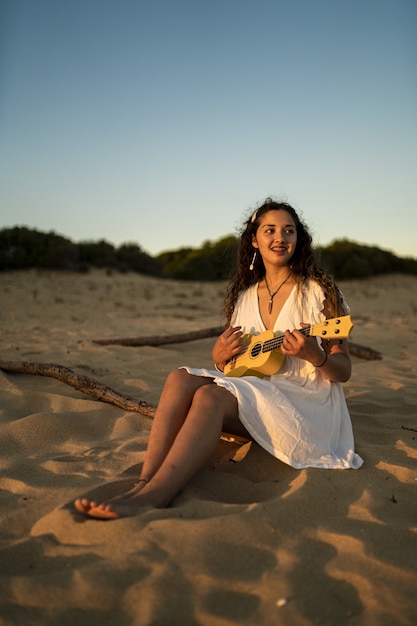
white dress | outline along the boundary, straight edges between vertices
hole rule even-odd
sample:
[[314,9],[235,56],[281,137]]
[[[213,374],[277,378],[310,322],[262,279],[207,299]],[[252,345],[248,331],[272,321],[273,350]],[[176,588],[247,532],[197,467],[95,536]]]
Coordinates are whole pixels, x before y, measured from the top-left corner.
[[[213,370],[184,367],[190,374],[212,377],[216,384],[227,389],[237,398],[239,419],[256,442],[275,457],[297,469],[308,467],[335,469],[359,468],[364,461],[355,453],[352,426],[345,400],[342,385],[325,379],[320,370],[306,361],[293,357],[286,357],[283,365],[277,374],[263,378],[252,376],[232,378]],[[314,324],[322,322],[326,318],[322,312],[324,297],[323,289],[315,281],[308,281],[300,294],[295,286],[275,322],[274,332],[278,332],[301,327],[301,322]],[[266,330],[260,314],[256,284],[242,293],[237,303],[231,325],[241,325],[243,333],[258,334]]]

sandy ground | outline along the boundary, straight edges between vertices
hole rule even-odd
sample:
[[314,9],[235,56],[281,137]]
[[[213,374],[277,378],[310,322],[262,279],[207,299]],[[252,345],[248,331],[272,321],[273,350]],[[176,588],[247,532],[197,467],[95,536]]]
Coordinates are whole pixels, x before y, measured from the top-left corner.
[[[417,453],[416,448],[417,426],[417,277],[387,276],[366,280],[340,284],[351,306],[355,326],[350,340],[382,352],[383,360],[369,361],[353,357],[354,373],[345,390],[355,432],[356,450],[366,461],[360,470],[295,470],[274,459],[254,443],[242,461],[233,463],[220,455],[194,478],[169,508],[111,522],[84,519],[72,509],[73,498],[82,495],[117,493],[134,482],[144,456],[152,419],[95,400],[58,380],[36,376],[0,372],[0,521],[0,624],[5,625],[154,626],[311,625],[408,626],[417,623]],[[179,333],[220,325],[224,283],[187,283],[96,271],[84,275],[32,271],[0,274],[0,359],[57,363],[94,378],[120,392],[156,406],[167,372],[183,364],[211,367],[211,339],[154,347],[101,346],[92,339]]]

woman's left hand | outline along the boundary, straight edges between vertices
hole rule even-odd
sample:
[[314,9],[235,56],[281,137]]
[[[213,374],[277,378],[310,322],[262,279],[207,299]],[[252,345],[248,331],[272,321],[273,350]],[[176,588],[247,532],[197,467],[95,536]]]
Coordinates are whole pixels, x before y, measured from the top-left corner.
[[[346,382],[351,377],[351,361],[349,356],[347,340],[343,339],[336,342],[326,342],[326,347],[320,348],[319,344],[314,336],[306,336],[298,330],[291,331],[287,330],[284,334],[284,338],[281,350],[285,355],[292,356],[305,360],[311,363],[315,367],[324,368],[320,370],[327,379],[336,382]],[[310,325],[302,323],[301,325],[304,329]]]
[[[306,360],[312,363],[317,363],[321,361],[323,357],[323,352],[319,346],[315,337],[306,337],[303,333],[298,330],[292,330],[294,331],[287,330],[284,334],[284,338],[281,349],[284,354]],[[302,327],[308,327],[308,324],[301,324]]]

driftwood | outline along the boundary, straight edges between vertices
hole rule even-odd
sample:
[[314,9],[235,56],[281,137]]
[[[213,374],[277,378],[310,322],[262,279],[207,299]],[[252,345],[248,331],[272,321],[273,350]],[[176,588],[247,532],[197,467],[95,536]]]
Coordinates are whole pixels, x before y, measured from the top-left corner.
[[[29,374],[50,377],[57,379],[92,397],[97,400],[111,404],[128,411],[140,413],[153,419],[156,408],[145,401],[141,401],[120,393],[90,377],[77,374],[72,370],[64,366],[52,363],[46,363],[22,361],[0,361],[0,370],[11,373]],[[229,444],[233,444],[228,452],[220,455],[217,460],[222,459],[237,462],[243,459],[251,446],[251,439],[223,432],[219,439]]]
[[380,360],[383,358],[381,353],[369,347],[360,345],[352,342],[348,341],[349,352],[353,355],[363,359],[370,360]]
[[86,376],[77,374],[72,370],[64,366],[52,363],[46,363],[22,361],[0,361],[0,369],[7,372],[12,373],[31,374],[50,377],[57,379],[92,397],[97,400],[109,403],[128,411],[139,412],[149,417],[153,417],[156,409],[144,401],[140,401],[128,396],[123,395],[94,379]]
[[[95,344],[106,345],[119,345],[131,347],[150,346],[157,346],[177,343],[181,343],[206,338],[219,336],[223,331],[225,327],[219,326],[185,333],[161,336],[161,335],[143,337],[93,340]],[[360,345],[349,341],[348,343],[350,354],[366,360],[377,360],[382,359],[382,354],[369,347]]]
[[224,331],[224,327],[219,326],[185,333],[161,336],[160,335],[144,337],[129,338],[111,339],[93,340],[94,343],[102,345],[120,345],[133,347],[146,346],[157,346],[167,344],[188,342],[204,338],[215,337],[219,336]]

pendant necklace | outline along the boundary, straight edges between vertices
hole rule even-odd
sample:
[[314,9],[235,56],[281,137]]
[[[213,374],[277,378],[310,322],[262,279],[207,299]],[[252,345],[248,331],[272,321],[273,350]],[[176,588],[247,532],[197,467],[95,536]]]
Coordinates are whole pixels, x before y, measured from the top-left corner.
[[266,274],[264,278],[265,280],[265,284],[270,297],[270,299],[268,305],[268,310],[269,314],[271,314],[273,305],[273,299],[278,292],[291,276],[291,271],[286,278],[284,280],[273,293],[271,291],[267,282],[266,276]]

